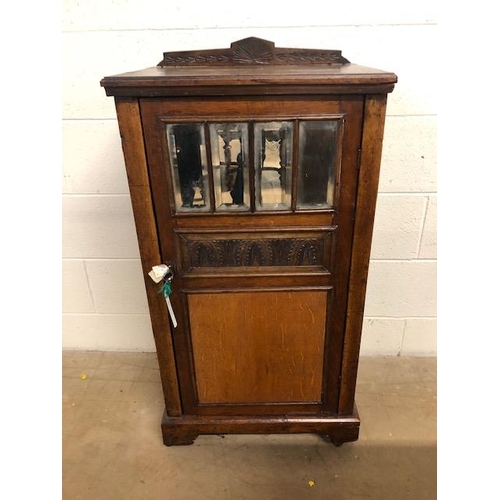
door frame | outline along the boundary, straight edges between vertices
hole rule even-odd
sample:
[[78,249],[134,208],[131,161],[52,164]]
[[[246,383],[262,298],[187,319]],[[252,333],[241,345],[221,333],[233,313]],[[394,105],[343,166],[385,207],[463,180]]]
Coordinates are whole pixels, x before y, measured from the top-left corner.
[[[342,275],[325,282],[312,272],[280,277],[270,286],[269,277],[262,277],[269,290],[277,286],[290,286],[292,290],[305,286],[329,286],[340,304],[337,308],[342,314],[332,312],[332,300],[329,301],[324,359],[324,387],[322,404],[308,405],[273,404],[259,405],[246,405],[244,414],[338,413],[345,323],[346,319],[355,204],[357,193],[357,173],[363,116],[363,96],[350,95],[346,96],[318,96],[295,99],[282,98],[282,102],[269,107],[269,101],[262,98],[249,98],[242,100],[214,98],[209,100],[176,98],[168,99],[141,99],[141,113],[144,127],[147,132],[144,136],[152,189],[154,210],[156,214],[162,261],[174,261],[177,268],[181,269],[178,234],[187,228],[209,228],[214,224],[223,226],[232,221],[238,224],[244,222],[250,230],[267,227],[262,222],[263,218],[273,225],[281,224],[289,231],[294,230],[285,225],[295,221],[298,227],[308,221],[307,228],[321,220],[321,226],[340,224],[344,232],[341,243],[336,245],[338,268],[342,270]],[[239,117],[242,122],[253,118],[257,121],[296,119],[327,119],[330,115],[339,117],[339,112],[325,115],[325,108],[332,105],[343,110],[344,122],[343,153],[340,175],[342,179],[347,177],[350,190],[340,189],[338,201],[340,208],[336,210],[301,211],[294,214],[264,212],[240,214],[215,213],[203,214],[175,213],[171,198],[172,186],[166,151],[166,138],[161,128],[165,122],[219,122],[229,115],[227,108],[234,108],[235,102],[247,111]],[[207,286],[209,278],[198,277],[198,282],[177,276],[179,286],[176,291],[175,280],[172,302],[178,311],[179,329],[172,329],[178,379],[180,384],[182,409],[184,414],[241,414],[241,405],[215,405],[211,408],[199,405],[196,400],[192,348],[189,339],[189,318],[187,314],[187,294],[197,288]],[[209,109],[207,113],[202,113],[202,106]],[[285,111],[279,108],[285,102]],[[338,256],[339,246],[342,250]]]

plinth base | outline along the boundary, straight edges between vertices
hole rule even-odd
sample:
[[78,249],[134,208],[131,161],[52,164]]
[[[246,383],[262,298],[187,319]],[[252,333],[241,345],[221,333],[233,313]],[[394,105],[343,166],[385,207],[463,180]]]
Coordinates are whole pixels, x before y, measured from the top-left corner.
[[352,416],[289,416],[285,417],[271,416],[191,416],[171,417],[164,413],[161,426],[163,437],[163,441],[166,446],[193,444],[195,439],[200,435],[215,434],[276,434],[315,433],[328,436],[334,445],[339,446],[345,442],[350,442],[358,440],[360,420],[355,407]]

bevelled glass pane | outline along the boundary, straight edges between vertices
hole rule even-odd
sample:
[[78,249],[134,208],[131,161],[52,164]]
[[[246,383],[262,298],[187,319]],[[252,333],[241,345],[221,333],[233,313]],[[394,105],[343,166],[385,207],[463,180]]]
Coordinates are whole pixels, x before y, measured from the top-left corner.
[[205,212],[210,210],[210,202],[207,167],[205,142],[203,124],[170,124],[166,126],[171,169],[173,182],[176,211],[183,212],[190,211]]
[[291,208],[292,168],[293,134],[293,122],[277,122],[255,123],[255,184],[256,210],[286,210]]
[[249,210],[250,205],[249,190],[249,178],[248,165],[249,161],[248,128],[247,123],[221,123],[217,124],[210,124],[210,138],[216,207],[216,211],[235,210]]
[[297,189],[297,208],[307,209],[312,208],[328,208],[333,207],[334,199],[336,171],[338,167],[336,163],[337,153],[339,120],[319,120],[317,121],[301,121],[299,125],[299,149]]

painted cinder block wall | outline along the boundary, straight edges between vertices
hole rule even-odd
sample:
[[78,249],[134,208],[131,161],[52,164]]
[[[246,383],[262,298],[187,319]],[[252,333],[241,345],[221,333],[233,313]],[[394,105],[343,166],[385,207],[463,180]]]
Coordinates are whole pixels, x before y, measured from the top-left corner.
[[437,41],[436,16],[431,2],[411,2],[411,8],[386,1],[373,3],[366,0],[347,3],[305,2],[302,8],[276,3],[253,1],[249,8],[196,1],[172,3],[155,0],[76,1],[63,0],[63,263],[62,346],[68,349],[152,351],[154,346],[113,99],[106,96],[98,81],[104,76],[156,65],[165,51],[226,47],[233,41],[252,35],[274,41],[277,46],[340,49],[351,62],[394,72],[400,77],[395,91],[389,95],[381,173],[363,333],[362,355],[436,355],[436,99],[432,75],[436,74],[436,58],[429,57]]

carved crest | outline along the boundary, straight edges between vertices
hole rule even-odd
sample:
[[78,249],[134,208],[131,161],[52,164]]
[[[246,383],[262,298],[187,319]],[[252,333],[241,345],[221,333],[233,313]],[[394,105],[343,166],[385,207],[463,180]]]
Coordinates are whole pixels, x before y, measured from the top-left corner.
[[276,48],[274,42],[254,37],[249,37],[232,43],[229,49],[220,49],[196,51],[165,52],[163,60],[157,65],[161,67],[168,66],[182,66],[191,65],[195,66],[216,65],[233,65],[237,64],[252,65],[289,65],[312,64],[349,64],[348,60],[344,58],[339,50],[324,50],[310,49]]

